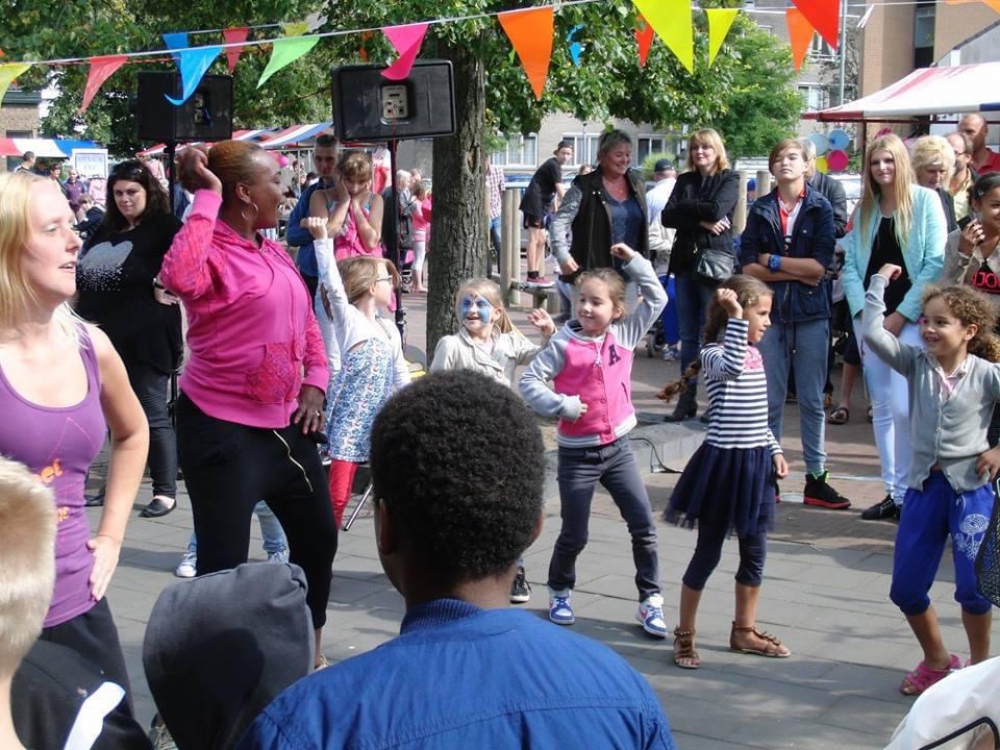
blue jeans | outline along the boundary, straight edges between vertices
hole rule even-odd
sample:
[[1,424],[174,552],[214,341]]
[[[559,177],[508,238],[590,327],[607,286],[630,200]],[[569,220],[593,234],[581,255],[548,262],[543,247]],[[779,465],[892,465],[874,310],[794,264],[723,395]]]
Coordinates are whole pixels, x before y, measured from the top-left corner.
[[498,217],[490,220],[489,226],[490,238],[495,258],[496,267],[499,267],[500,254],[501,248],[501,237],[500,230],[502,217]]
[[[691,271],[683,271],[675,275],[676,307],[682,347],[680,361],[681,375],[685,372],[690,365],[700,357],[701,337],[705,321],[705,314],[707,306],[715,292],[715,287],[699,282]],[[698,379],[689,380],[689,385],[696,384]]]
[[801,440],[807,473],[821,474],[825,467],[825,416],[823,404],[823,393],[827,372],[829,320],[823,319],[794,324],[775,323],[766,333],[758,347],[764,362],[767,385],[769,413],[769,426],[776,440],[780,442],[783,424],[783,412],[788,389],[790,368],[794,369],[795,386],[800,413]]
[[920,491],[911,487],[907,490],[896,538],[890,598],[906,616],[922,615],[930,605],[928,593],[933,583],[944,551],[946,540],[951,536],[956,586],[955,598],[965,612],[979,616],[989,611],[991,604],[979,591],[974,562],[988,525],[994,504],[994,494],[989,484],[965,493],[956,493],[941,471],[932,471]]
[[[259,501],[253,509],[258,518],[263,538],[263,548],[266,554],[272,554],[287,551],[288,547],[287,540],[279,521],[264,501]],[[197,554],[197,540],[196,535],[192,533],[188,547],[188,552]]]
[[635,581],[641,603],[651,595],[660,593],[656,529],[647,492],[636,464],[628,437],[623,437],[612,443],[592,448],[558,448],[558,481],[560,493],[562,526],[553,550],[548,573],[548,587],[555,592],[569,591],[576,585],[575,561],[587,543],[590,511],[594,491],[598,482],[607,489],[626,523],[631,536],[633,557],[636,570]]

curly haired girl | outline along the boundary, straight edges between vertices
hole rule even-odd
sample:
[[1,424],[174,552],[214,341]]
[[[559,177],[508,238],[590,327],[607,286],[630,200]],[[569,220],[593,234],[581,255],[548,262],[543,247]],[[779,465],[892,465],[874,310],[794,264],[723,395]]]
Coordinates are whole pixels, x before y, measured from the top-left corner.
[[996,313],[989,300],[966,285],[927,289],[924,293],[920,332],[927,350],[903,343],[883,327],[885,287],[903,271],[898,265],[886,264],[873,276],[866,296],[863,323],[866,343],[880,359],[907,379],[912,449],[912,460],[902,514],[896,540],[890,597],[905,615],[923,651],[923,661],[901,681],[900,692],[916,696],[962,665],[958,657],[944,647],[936,613],[928,598],[948,537],[952,540],[956,588],[973,664],[989,658],[991,604],[979,591],[973,564],[993,509],[994,494],[988,482],[1000,472],[1000,447],[988,451],[987,431],[994,405],[1000,398],[1000,342],[994,333]]

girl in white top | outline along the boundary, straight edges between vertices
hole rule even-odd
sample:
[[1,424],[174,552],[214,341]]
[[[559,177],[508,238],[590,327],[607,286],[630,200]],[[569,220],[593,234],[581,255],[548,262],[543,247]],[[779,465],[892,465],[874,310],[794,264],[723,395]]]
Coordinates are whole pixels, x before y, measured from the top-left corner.
[[331,500],[338,527],[348,501],[357,466],[368,460],[372,422],[381,407],[396,390],[410,381],[409,370],[403,355],[400,335],[394,324],[380,315],[380,311],[387,309],[400,278],[392,262],[369,256],[348,258],[338,263],[334,261],[333,242],[328,236],[326,219],[319,217],[309,217],[300,222],[314,237],[323,303],[331,320],[341,363],[328,388],[326,426],[331,464],[329,478]]
[[[458,289],[455,302],[455,313],[462,326],[457,334],[441,337],[436,348],[429,371],[469,369],[479,372],[509,387],[514,387],[515,367],[529,363],[541,348],[530,341],[514,326],[502,304],[499,287],[494,281],[484,278],[466,280]],[[529,322],[548,339],[557,328],[548,313],[540,308],[529,313]]]
[[[456,292],[455,313],[462,326],[456,334],[442,337],[436,347],[430,371],[469,369],[483,374],[501,384],[514,388],[515,367],[529,363],[542,348],[531,342],[514,326],[502,304],[499,286],[491,280],[484,278],[474,278],[463,283]],[[510,599],[511,603],[524,603],[530,600],[530,587],[526,579],[523,555],[518,562],[518,571],[511,588]],[[529,322],[544,335],[546,340],[556,332],[556,326],[548,313],[540,308],[529,313]]]

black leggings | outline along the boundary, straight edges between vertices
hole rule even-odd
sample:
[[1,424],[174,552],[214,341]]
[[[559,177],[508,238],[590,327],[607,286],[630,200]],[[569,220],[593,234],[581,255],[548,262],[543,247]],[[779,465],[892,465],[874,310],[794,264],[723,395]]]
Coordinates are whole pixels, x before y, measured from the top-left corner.
[[128,674],[118,632],[106,596],[89,610],[66,622],[43,629],[40,640],[58,644],[72,649],[98,668],[108,680],[122,687],[126,694],[126,700],[130,713],[132,709],[132,693]]
[[162,372],[149,364],[130,358],[122,357],[130,382],[147,418],[150,438],[148,460],[154,495],[176,498],[177,463],[177,443],[174,428],[168,412],[168,391],[170,375]]
[[[722,549],[728,533],[724,526],[699,521],[698,536],[695,552],[683,577],[683,583],[690,588],[699,591],[703,590],[711,574],[720,562]],[[735,578],[737,583],[752,587],[760,587],[766,554],[766,531],[762,527],[756,534],[749,534],[739,538],[740,561]]]
[[326,479],[315,443],[302,433],[298,425],[277,429],[255,428],[209,417],[182,393],[177,406],[179,456],[191,501],[198,544],[197,575],[233,568],[247,561],[253,506],[263,499],[279,520],[288,540],[290,561],[303,569],[308,583],[307,601],[315,628],[324,626],[331,581],[331,567],[337,548],[337,535]]

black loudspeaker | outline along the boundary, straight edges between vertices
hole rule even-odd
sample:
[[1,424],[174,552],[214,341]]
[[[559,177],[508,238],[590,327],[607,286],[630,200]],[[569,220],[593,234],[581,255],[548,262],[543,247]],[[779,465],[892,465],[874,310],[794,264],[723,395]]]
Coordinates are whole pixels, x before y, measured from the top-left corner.
[[179,74],[167,72],[139,72],[138,78],[137,110],[138,140],[161,142],[210,142],[230,139],[232,135],[232,115],[233,81],[231,76],[207,75],[202,79],[195,91],[181,106],[175,106],[165,97],[180,98],[182,86]]
[[398,82],[387,79],[380,75],[386,66],[370,65],[355,65],[332,68],[332,87],[333,117],[336,135],[340,141],[388,140],[453,135],[456,127],[452,62],[445,60],[420,60],[415,63],[408,78]]

